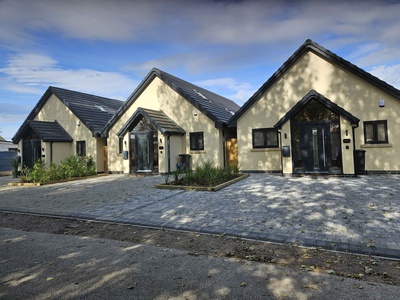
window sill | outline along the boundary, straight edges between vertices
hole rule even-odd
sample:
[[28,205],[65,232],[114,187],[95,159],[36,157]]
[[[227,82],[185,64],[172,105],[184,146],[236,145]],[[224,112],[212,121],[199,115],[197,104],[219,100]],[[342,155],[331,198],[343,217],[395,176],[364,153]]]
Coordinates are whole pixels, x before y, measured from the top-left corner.
[[250,152],[270,152],[279,151],[282,149],[278,148],[254,148],[256,149],[251,149]]
[[190,150],[190,154],[204,154],[207,152],[204,150]]
[[360,148],[387,148],[392,147],[392,144],[388,143],[386,144],[366,144],[360,145]]

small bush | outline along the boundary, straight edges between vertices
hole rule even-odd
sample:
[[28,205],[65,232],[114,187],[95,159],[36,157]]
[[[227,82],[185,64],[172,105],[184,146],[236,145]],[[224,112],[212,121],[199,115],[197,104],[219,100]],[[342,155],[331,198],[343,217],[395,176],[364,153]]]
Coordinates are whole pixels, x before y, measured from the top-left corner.
[[214,167],[212,162],[207,162],[197,167],[192,171],[191,170],[184,173],[177,171],[171,173],[175,181],[165,184],[179,185],[192,186],[205,186],[209,187],[217,185],[230,180],[237,177],[239,173],[239,169],[236,165],[235,167],[229,166],[222,168]]
[[40,183],[57,181],[61,180],[88,176],[96,174],[96,168],[94,160],[92,157],[86,157],[80,156],[70,155],[58,164],[50,163],[48,169],[42,160],[36,161],[32,169],[27,168],[23,168],[21,175],[21,182],[36,182]]

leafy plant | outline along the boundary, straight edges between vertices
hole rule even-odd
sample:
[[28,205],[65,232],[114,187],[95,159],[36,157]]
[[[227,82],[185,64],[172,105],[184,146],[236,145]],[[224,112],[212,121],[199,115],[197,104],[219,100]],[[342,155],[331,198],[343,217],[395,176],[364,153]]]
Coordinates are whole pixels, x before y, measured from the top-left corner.
[[20,162],[19,158],[15,158],[13,159],[9,162],[10,166],[14,169],[13,172],[13,177],[16,178],[17,178],[19,166],[20,166]]
[[[171,173],[174,179],[170,184],[177,185],[184,185],[188,186],[192,185],[199,186],[214,186],[237,177],[239,173],[239,168],[236,166],[229,166],[222,168],[214,167],[212,162],[207,162],[197,167],[192,171],[190,170],[184,173],[177,171]],[[169,184],[167,181],[166,184]]]
[[10,166],[14,168],[14,170],[18,170],[20,163],[18,158],[15,158],[10,161]]
[[91,157],[86,157],[80,156],[70,155],[58,164],[50,163],[50,167],[47,167],[42,160],[36,161],[32,169],[24,168],[21,175],[21,181],[24,182],[41,182],[39,183],[57,181],[65,179],[88,176],[96,174],[96,167],[94,159]]

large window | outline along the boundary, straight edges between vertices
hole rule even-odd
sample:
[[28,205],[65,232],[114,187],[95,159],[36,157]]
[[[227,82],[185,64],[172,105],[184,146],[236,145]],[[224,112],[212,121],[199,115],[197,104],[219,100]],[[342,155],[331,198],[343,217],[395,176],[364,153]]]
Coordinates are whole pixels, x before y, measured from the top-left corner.
[[364,122],[364,131],[365,143],[368,144],[377,144],[388,143],[388,139],[387,122],[386,120],[380,120],[378,121],[368,121]]
[[278,147],[278,133],[276,129],[274,128],[263,128],[259,129],[253,129],[252,132],[253,144],[253,148],[269,148]]
[[204,150],[204,136],[203,132],[192,132],[194,133],[190,133],[190,150]]
[[77,141],[76,144],[76,155],[79,156],[86,156],[86,142],[84,141]]

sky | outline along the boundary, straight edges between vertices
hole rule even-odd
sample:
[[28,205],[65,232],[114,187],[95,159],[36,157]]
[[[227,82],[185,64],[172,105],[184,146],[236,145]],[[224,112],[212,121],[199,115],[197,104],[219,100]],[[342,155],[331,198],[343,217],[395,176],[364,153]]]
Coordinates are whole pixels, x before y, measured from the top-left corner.
[[310,39],[399,89],[400,83],[400,1],[317,1],[213,0],[149,0],[145,1],[113,0],[0,0],[0,135],[9,141],[49,86],[55,86],[116,99],[126,100],[151,69],[155,67],[235,101],[242,106],[257,90],[306,40]]

